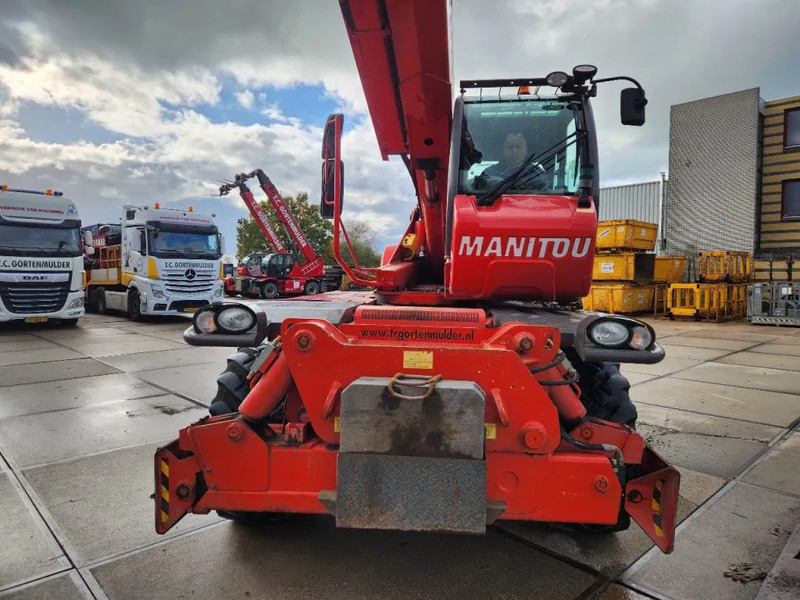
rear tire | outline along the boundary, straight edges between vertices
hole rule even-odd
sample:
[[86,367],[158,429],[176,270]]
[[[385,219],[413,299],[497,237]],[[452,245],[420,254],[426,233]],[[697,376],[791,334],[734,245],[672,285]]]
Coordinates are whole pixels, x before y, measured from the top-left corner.
[[276,283],[268,281],[261,286],[261,296],[266,299],[272,299],[278,296],[278,287]]
[[315,295],[320,293],[320,286],[318,282],[314,281],[310,281],[306,284],[305,291],[306,295]]
[[587,416],[626,425],[634,428],[638,415],[637,410],[629,395],[630,385],[628,379],[621,374],[619,363],[602,362],[598,363],[585,363],[573,352],[568,352],[568,358],[579,375],[579,385],[582,395],[581,399],[587,411]]
[[95,312],[102,315],[107,314],[107,306],[105,296],[105,290],[101,288],[95,291],[94,298],[95,296],[94,302]]
[[256,355],[256,351],[251,348],[240,348],[238,352],[228,357],[226,367],[217,379],[217,392],[209,408],[210,414],[214,416],[237,412],[241,403],[250,391],[250,386],[247,377]]

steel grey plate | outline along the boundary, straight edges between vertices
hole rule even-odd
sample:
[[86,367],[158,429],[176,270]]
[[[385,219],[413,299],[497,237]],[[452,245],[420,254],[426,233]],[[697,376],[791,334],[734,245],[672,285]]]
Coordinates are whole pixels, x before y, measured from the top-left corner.
[[[358,452],[396,455],[484,459],[484,394],[475,383],[463,381],[439,381],[429,399],[399,399],[388,391],[389,379],[362,377],[349,386],[342,392],[340,453]],[[423,395],[424,389],[400,386],[394,386],[400,393],[412,396]]]
[[486,465],[485,461],[445,458],[427,458],[368,454],[340,453],[338,457],[338,484],[336,504],[336,524],[341,527],[380,529],[394,529],[410,531],[445,531],[467,533],[486,533]]

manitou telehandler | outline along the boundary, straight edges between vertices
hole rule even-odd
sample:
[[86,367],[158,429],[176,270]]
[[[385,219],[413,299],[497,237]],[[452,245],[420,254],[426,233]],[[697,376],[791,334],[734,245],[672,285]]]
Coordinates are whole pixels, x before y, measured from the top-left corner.
[[[269,254],[253,253],[243,258],[235,275],[225,280],[226,292],[228,296],[239,294],[254,297],[259,296],[268,299],[289,295],[305,294],[314,295],[329,289],[338,289],[341,282],[341,276],[326,273],[323,257],[314,249],[298,221],[277,189],[263,170],[258,169],[250,173],[239,174],[231,181],[220,186],[220,195],[227,195],[232,189],[237,189],[273,252]],[[286,249],[245,182],[256,177],[280,221],[284,226],[294,245],[293,252]]]
[[679,476],[632,428],[637,416],[618,362],[656,363],[665,356],[650,325],[632,318],[568,310],[590,288],[597,218],[598,174],[597,137],[590,101],[601,82],[624,78],[635,84],[620,95],[623,124],[644,124],[645,91],[630,77],[596,79],[596,67],[583,65],[542,78],[461,81],[461,93],[452,101],[447,0],[339,0],[383,158],[401,154],[417,189],[417,206],[399,245],[385,252],[382,266],[369,270],[341,257],[340,239],[350,246],[342,226],[343,173],[340,156],[342,115],[330,117],[324,132],[322,214],[334,219],[334,243],[339,262],[353,281],[373,286],[374,294],[322,296],[326,300],[219,305],[200,310],[184,337],[190,344],[239,346],[219,380],[219,390],[209,416],[181,430],[179,438],[155,454],[155,529],[163,534],[187,513],[217,512],[243,520],[257,513],[331,513],[342,527],[483,533],[497,519],[569,523],[606,531],[624,529],[632,517],[664,552],[672,551]]

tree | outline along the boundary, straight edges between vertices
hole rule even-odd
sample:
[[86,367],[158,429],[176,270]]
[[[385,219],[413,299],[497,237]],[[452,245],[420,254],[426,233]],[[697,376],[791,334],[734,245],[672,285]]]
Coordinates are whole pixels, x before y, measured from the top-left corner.
[[[326,255],[332,239],[332,223],[320,217],[318,206],[309,205],[307,192],[299,192],[296,197],[282,196],[285,202],[304,232],[311,246],[318,252]],[[273,251],[260,229],[255,219],[251,215],[249,219],[243,218],[239,220],[237,227],[237,261],[249,254],[256,252],[271,253]],[[270,204],[265,200],[259,202],[263,211],[286,249],[295,248],[288,233]]]
[[[355,255],[360,266],[365,267],[376,267],[380,265],[381,256],[374,248],[376,241],[376,235],[370,226],[366,221],[356,220],[350,223],[347,227],[347,232]],[[353,262],[343,236],[340,240],[340,251],[345,261],[352,266]],[[328,253],[333,256],[332,242],[334,241],[331,238],[326,255],[326,261]]]

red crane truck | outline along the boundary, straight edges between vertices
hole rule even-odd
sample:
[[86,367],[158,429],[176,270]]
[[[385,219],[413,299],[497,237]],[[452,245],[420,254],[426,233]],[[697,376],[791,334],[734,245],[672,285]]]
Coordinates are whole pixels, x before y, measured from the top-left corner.
[[[337,278],[325,273],[323,257],[313,248],[301,227],[277,189],[262,169],[237,175],[233,182],[220,186],[220,195],[225,195],[236,188],[274,252],[267,254],[254,253],[243,258],[235,276],[227,278],[225,282],[227,295],[235,295],[260,296],[269,300],[280,296],[302,294],[315,295],[325,290],[338,288]],[[296,260],[295,254],[286,249],[247,185],[246,180],[255,177],[293,242],[297,252],[302,255],[303,262]]]
[[[569,523],[606,531],[625,529],[633,518],[664,553],[672,551],[680,475],[632,429],[637,416],[619,362],[656,363],[665,357],[649,324],[629,317],[569,310],[570,304],[589,292],[597,215],[597,135],[590,102],[601,82],[594,67],[586,65],[540,78],[464,81],[453,103],[449,57],[449,16],[447,0],[339,0],[383,158],[402,155],[417,186],[417,206],[401,241],[375,270],[349,266],[339,252],[348,242],[342,227],[341,114],[328,119],[323,144],[323,214],[333,218],[338,260],[353,280],[372,284],[375,294],[249,304],[228,303],[200,310],[184,336],[189,344],[251,347],[231,357],[209,416],[181,430],[179,438],[155,453],[155,530],[164,533],[186,514],[212,511],[242,520],[256,513],[331,513],[338,526],[479,533],[497,519]],[[645,93],[634,80],[621,94],[622,123],[643,125]],[[541,86],[548,94],[524,93]]]

